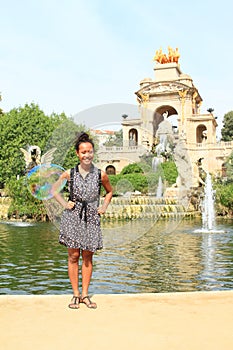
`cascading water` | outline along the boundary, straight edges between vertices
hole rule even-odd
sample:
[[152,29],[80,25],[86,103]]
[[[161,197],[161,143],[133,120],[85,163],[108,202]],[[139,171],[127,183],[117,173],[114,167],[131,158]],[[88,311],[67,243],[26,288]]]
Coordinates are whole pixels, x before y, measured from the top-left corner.
[[162,198],[163,194],[163,185],[161,176],[160,175],[158,182],[158,184],[156,194],[156,198]]
[[[200,233],[223,233],[227,231],[216,229],[216,219],[214,206],[215,200],[215,193],[213,189],[211,177],[209,173],[207,171],[206,175],[204,192],[204,196],[201,207],[202,221],[202,228],[200,229],[195,230],[194,232]],[[209,236],[208,245],[208,249],[210,252],[211,243],[211,239]]]
[[202,205],[202,226],[204,230],[206,230],[210,231],[215,229],[215,219],[214,200],[214,191],[213,189],[211,177],[209,173],[207,173],[206,176],[204,192],[204,197]]
[[152,160],[152,168],[155,173],[159,168],[159,166],[162,162],[162,157],[154,157]]

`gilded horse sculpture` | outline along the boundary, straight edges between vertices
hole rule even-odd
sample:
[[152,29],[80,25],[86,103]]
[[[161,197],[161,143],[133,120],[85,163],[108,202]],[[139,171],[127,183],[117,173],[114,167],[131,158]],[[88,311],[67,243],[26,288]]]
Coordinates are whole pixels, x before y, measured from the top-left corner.
[[168,46],[168,52],[167,56],[166,54],[162,52],[162,48],[161,47],[158,51],[157,49],[154,57],[153,60],[161,64],[169,63],[174,62],[174,63],[178,63],[180,56],[180,54],[178,48],[175,49],[175,50]]

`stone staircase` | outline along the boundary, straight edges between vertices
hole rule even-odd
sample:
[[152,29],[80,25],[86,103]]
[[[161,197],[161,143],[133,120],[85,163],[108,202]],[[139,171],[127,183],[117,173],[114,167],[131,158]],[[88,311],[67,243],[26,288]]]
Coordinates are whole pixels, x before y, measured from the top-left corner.
[[[113,198],[105,214],[102,218],[103,221],[119,221],[139,219],[154,219],[156,220],[164,218],[175,219],[183,217],[192,217],[199,215],[199,217],[200,213],[194,210],[192,206],[186,208],[173,199],[168,199],[145,196],[138,197],[123,198],[125,197],[117,197]],[[104,201],[102,197],[101,202]]]

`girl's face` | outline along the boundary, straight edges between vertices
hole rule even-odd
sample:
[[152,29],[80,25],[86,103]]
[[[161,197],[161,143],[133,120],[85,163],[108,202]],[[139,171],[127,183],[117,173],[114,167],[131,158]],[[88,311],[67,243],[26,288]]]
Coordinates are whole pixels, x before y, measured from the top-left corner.
[[80,160],[80,163],[82,163],[86,165],[88,165],[92,163],[94,155],[94,150],[92,144],[88,142],[83,142],[79,145],[79,148],[76,152]]

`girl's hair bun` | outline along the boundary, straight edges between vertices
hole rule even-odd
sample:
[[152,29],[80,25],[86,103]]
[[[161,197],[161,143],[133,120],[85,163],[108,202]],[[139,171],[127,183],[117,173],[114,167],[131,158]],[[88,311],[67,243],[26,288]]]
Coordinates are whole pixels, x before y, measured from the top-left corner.
[[87,142],[91,143],[94,149],[94,143],[92,139],[91,139],[87,133],[82,131],[83,132],[81,132],[76,135],[75,148],[78,152],[79,148],[79,145],[84,142],[84,143]]
[[88,139],[89,141],[89,135],[87,133],[83,132],[81,132],[78,139],[81,141],[86,142],[87,142]]

